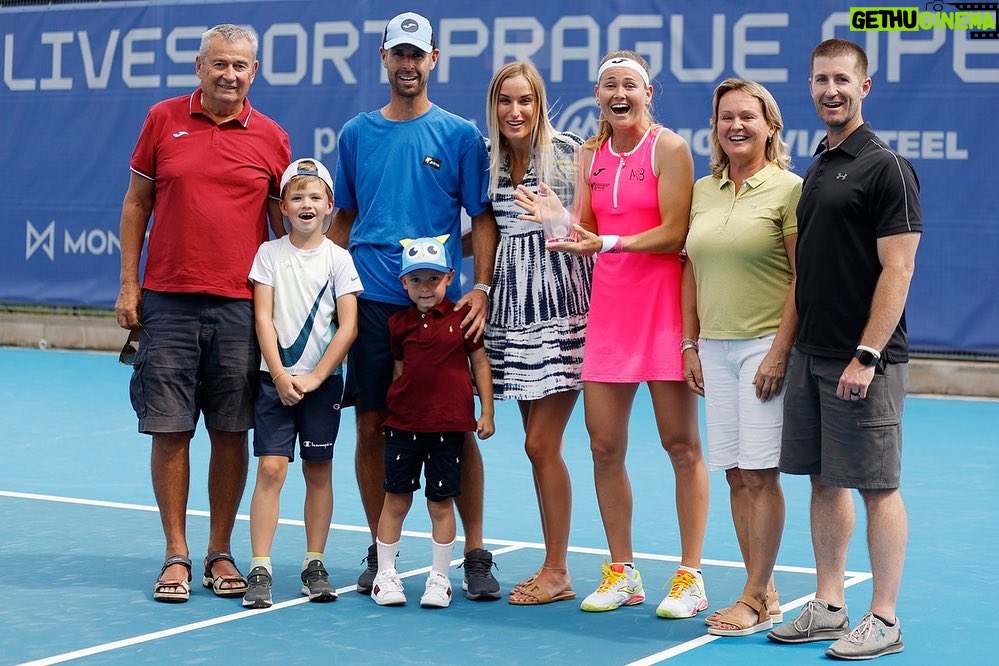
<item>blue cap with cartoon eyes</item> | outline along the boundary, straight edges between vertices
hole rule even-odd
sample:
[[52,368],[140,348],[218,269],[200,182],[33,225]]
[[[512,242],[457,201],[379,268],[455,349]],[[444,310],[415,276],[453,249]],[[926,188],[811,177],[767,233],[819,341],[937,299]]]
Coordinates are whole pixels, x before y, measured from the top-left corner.
[[415,239],[402,239],[399,243],[403,246],[402,261],[402,267],[398,275],[400,278],[416,270],[423,269],[429,269],[445,273],[449,273],[452,269],[447,253],[443,244],[451,236],[447,234],[436,237],[426,237]]

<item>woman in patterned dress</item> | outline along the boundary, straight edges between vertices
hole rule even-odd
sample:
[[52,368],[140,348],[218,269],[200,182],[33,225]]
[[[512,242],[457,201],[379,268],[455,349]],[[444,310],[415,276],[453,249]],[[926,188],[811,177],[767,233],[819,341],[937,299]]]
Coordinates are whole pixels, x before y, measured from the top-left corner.
[[578,171],[576,153],[583,140],[571,134],[557,132],[550,123],[544,83],[538,70],[530,63],[516,62],[504,66],[494,75],[489,88],[486,113],[491,148],[489,191],[500,233],[484,342],[493,373],[495,399],[517,399],[525,432],[525,450],[531,462],[546,549],[545,560],[538,571],[511,590],[510,604],[531,605],[573,599],[567,556],[571,506],[570,477],[561,453],[563,433],[582,387],[580,372],[589,305],[592,259],[547,251],[538,209],[518,203],[515,193],[533,193],[550,191],[571,209]]

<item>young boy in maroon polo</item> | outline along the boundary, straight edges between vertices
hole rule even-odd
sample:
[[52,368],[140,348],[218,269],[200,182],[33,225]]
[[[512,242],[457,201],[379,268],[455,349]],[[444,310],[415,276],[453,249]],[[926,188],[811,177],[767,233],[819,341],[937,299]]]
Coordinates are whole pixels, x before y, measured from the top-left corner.
[[[481,440],[490,437],[495,431],[491,371],[481,340],[466,339],[460,325],[468,313],[469,306],[455,312],[453,303],[444,295],[455,274],[443,244],[449,236],[401,240],[404,249],[399,277],[414,305],[389,317],[391,352],[395,360],[393,378],[387,394],[388,417],[385,422],[385,500],[379,520],[377,537],[378,567],[370,597],[380,605],[403,605],[406,601],[402,582],[394,568],[404,520],[419,484],[420,468],[424,467],[428,508],[433,527],[433,563],[420,604],[424,607],[447,607],[452,597],[448,573],[456,532],[453,498],[459,495],[460,460],[466,432],[475,431]],[[476,421],[469,366],[481,404],[481,416]]]

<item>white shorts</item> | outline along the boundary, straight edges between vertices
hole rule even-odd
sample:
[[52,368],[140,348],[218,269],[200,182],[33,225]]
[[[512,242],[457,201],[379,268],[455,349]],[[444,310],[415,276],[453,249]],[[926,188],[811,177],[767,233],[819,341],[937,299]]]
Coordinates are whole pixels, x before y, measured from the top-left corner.
[[776,468],[779,462],[782,430],[784,388],[778,396],[764,402],[757,398],[753,379],[774,339],[774,335],[746,340],[701,339],[699,355],[704,379],[709,469],[714,471],[735,468],[754,470]]

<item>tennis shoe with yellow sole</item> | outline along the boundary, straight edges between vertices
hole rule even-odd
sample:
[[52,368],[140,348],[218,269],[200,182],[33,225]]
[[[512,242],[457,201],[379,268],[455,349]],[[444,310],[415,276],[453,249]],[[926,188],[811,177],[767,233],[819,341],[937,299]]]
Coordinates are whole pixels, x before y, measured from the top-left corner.
[[631,566],[618,563],[606,563],[601,566],[603,579],[597,590],[586,597],[581,604],[581,610],[589,612],[601,612],[614,610],[622,606],[636,605],[645,601],[645,595],[640,573]]
[[681,566],[666,585],[670,587],[670,591],[658,607],[656,613],[658,617],[670,619],[681,619],[693,617],[699,612],[706,609],[708,605],[703,579],[700,573]]

